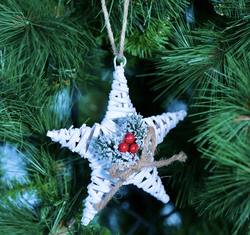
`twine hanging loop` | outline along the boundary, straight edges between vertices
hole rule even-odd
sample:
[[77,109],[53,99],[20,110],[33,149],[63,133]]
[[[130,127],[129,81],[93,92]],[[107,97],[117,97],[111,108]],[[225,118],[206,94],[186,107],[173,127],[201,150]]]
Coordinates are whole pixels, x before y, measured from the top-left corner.
[[[115,44],[114,35],[111,26],[109,15],[106,4],[106,2],[105,0],[101,0],[102,6],[102,10],[104,15],[105,23],[107,29],[108,35],[113,53],[115,56],[115,66],[116,64],[117,59],[123,61],[125,57],[124,56],[125,36],[127,25],[128,12],[130,0],[124,0],[123,20],[122,24],[122,28],[120,36],[119,52]],[[121,62],[121,66],[125,66],[124,62]]]

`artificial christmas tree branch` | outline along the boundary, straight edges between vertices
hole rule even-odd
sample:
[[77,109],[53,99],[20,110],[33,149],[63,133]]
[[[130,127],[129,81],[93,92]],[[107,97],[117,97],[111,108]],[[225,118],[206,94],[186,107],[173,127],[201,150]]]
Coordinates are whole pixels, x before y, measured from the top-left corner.
[[[132,89],[133,100],[140,104],[139,110],[145,113],[155,113],[159,104],[148,105],[151,100],[161,97],[158,101],[162,109],[172,110],[165,105],[172,97],[190,106],[190,118],[183,125],[184,129],[170,136],[168,142],[163,144],[163,149],[179,148],[179,144],[172,142],[179,140],[182,149],[187,149],[193,153],[188,160],[187,170],[181,172],[172,165],[174,174],[171,178],[171,186],[175,189],[174,198],[182,215],[182,223],[178,234],[235,235],[250,234],[249,218],[250,204],[249,146],[250,114],[250,72],[249,61],[250,35],[249,0],[197,0],[193,1],[185,0],[130,0],[126,38],[125,55],[129,61],[128,80]],[[45,136],[47,129],[57,129],[74,124],[77,128],[81,122],[88,119],[88,124],[100,119],[103,112],[102,105],[110,84],[106,79],[110,69],[107,62],[111,57],[106,54],[110,47],[107,37],[104,32],[105,23],[101,14],[101,1],[62,1],[40,0],[27,1],[9,0],[0,2],[0,77],[0,111],[0,190],[0,234],[9,235],[17,234],[36,235],[61,235],[71,233],[88,235],[97,234],[109,234],[97,221],[89,226],[80,226],[81,212],[78,206],[84,195],[83,191],[89,178],[89,173],[75,155],[83,150],[84,144],[71,147],[77,151],[72,154],[54,144],[49,144]],[[154,223],[159,209],[151,205],[143,206],[134,197],[129,208],[113,211],[114,205],[109,205],[103,225],[109,226],[113,233],[137,235],[149,233],[165,234],[168,230],[168,219],[175,214],[176,210]],[[170,164],[173,158],[157,161],[152,160],[154,155],[152,142],[143,156],[141,148],[138,152],[138,157],[132,166],[119,165],[120,169],[104,168],[106,174],[118,177],[109,181],[95,177],[101,190],[110,185],[114,194],[125,176],[131,173],[130,185],[134,177],[142,179],[139,185],[144,190],[157,192],[150,185],[150,181],[160,182],[160,176],[155,180],[154,176],[157,168]],[[106,0],[115,41],[118,47],[125,0],[116,1]],[[83,126],[61,134],[83,135],[91,129]],[[23,160],[29,164],[25,167],[13,160],[16,152],[22,153]],[[23,185],[15,180],[27,168],[27,182]],[[148,79],[139,78],[131,79],[134,74],[131,69],[136,67],[136,74],[148,75]],[[155,127],[171,122],[171,117],[162,117]],[[155,91],[147,92],[152,80]],[[94,188],[93,193],[95,199],[101,192]],[[145,183],[143,174],[153,176]],[[72,107],[79,107],[79,115],[72,111]],[[68,224],[71,217],[75,222],[72,227]],[[8,152],[6,146],[17,150]],[[12,165],[19,165],[20,169],[14,169]],[[135,173],[138,169],[142,169],[142,174]],[[142,142],[147,133],[143,133]],[[104,192],[102,199],[109,192]],[[64,90],[68,91],[67,99]],[[161,134],[157,133],[157,137],[161,138]],[[119,160],[116,153],[114,159]],[[176,94],[182,94],[177,99]],[[143,208],[143,214],[138,213]],[[133,221],[127,217],[133,216]],[[140,165],[135,165],[140,160]]]

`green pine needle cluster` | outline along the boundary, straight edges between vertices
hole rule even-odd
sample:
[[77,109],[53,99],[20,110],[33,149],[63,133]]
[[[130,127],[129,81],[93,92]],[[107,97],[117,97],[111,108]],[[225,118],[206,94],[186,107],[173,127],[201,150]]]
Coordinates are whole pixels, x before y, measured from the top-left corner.
[[[129,53],[134,56],[138,56],[141,58],[147,58],[152,57],[155,52],[161,49],[164,49],[167,41],[167,39],[170,33],[170,28],[168,24],[164,21],[156,19],[154,20],[151,19],[150,23],[145,29],[143,28],[139,28],[133,31],[128,35],[127,39],[126,48]],[[156,35],[153,38],[152,35]]]
[[205,113],[206,121],[200,129],[200,133],[195,140],[200,143],[200,150],[205,154],[203,155],[212,161],[207,165],[210,175],[203,191],[199,196],[196,202],[201,213],[207,213],[213,217],[227,217],[234,225],[234,234],[238,233],[240,229],[248,227],[250,204],[249,198],[250,192],[248,186],[250,182],[249,159],[250,158],[249,151],[250,141],[249,137],[250,123],[250,86],[249,73],[250,69],[248,61],[244,60],[239,62],[230,58],[224,74],[230,81],[230,85],[226,86],[222,84],[219,85],[220,97],[209,101],[205,98],[201,105],[205,106],[206,102],[210,103],[210,109]]
[[201,93],[200,96],[204,95],[204,92],[210,87],[216,87],[217,85],[218,78],[211,79],[211,76],[215,78],[216,71],[219,70],[223,61],[223,47],[219,44],[222,37],[221,33],[216,29],[214,25],[207,25],[205,29],[201,28],[193,31],[181,21],[175,26],[173,26],[174,32],[169,44],[172,49],[163,50],[160,56],[160,60],[157,60],[157,66],[158,70],[157,74],[159,78],[156,81],[154,88],[156,91],[160,91],[157,98],[167,94],[169,92],[174,96],[179,95],[188,90],[194,90]]
[[247,0],[241,0],[237,1],[233,0],[226,0],[222,1],[218,0],[211,0],[212,4],[213,3],[215,10],[218,14],[223,16],[224,15],[230,17],[236,18],[240,18],[249,14],[250,4],[250,2]]
[[[127,43],[126,48],[128,53],[134,56],[138,56],[142,58],[149,58],[153,56],[155,52],[163,49],[167,41],[168,37],[170,33],[170,22],[176,20],[184,9],[187,7],[189,1],[185,0],[172,1],[161,1],[151,0],[147,1],[141,0],[136,0],[130,6],[130,12],[128,20],[129,20],[127,35]],[[122,18],[121,17],[123,10],[123,6],[122,1],[112,1],[107,1],[110,5],[111,18],[111,22],[120,22],[120,24],[112,24],[115,35],[119,35],[120,27],[116,28],[116,25],[120,26]],[[119,37],[115,38],[118,44]]]
[[49,66],[54,66],[57,70],[66,69],[73,69],[79,67],[79,63],[83,57],[80,52],[84,53],[91,38],[83,27],[74,23],[74,18],[70,18],[70,12],[67,12],[62,15],[60,13],[60,4],[56,1],[37,1],[28,1],[21,3],[19,1],[9,0],[0,4],[0,18],[2,19],[0,22],[1,33],[0,38],[0,48],[4,48],[7,54],[10,53],[14,53],[15,58],[17,58],[20,66],[25,67],[23,72],[38,76],[44,73],[44,67]]
[[[156,62],[158,79],[155,80],[154,90],[159,92],[158,99],[162,97],[171,98],[175,96],[190,96],[191,110],[191,116],[198,125],[198,134],[192,138],[197,145],[203,157],[209,161],[204,166],[204,171],[208,173],[204,177],[204,187],[196,186],[196,194],[188,204],[195,206],[200,214],[211,218],[224,219],[232,226],[231,234],[249,234],[250,191],[248,186],[250,182],[249,168],[250,124],[250,67],[249,61],[250,57],[249,50],[249,1],[212,1],[215,5],[216,13],[220,8],[221,14],[231,18],[222,24],[215,22],[197,25],[189,25],[183,21],[173,23],[174,34],[169,39],[169,48],[162,51]],[[186,198],[183,193],[181,202]],[[190,180],[184,185],[188,186]]]

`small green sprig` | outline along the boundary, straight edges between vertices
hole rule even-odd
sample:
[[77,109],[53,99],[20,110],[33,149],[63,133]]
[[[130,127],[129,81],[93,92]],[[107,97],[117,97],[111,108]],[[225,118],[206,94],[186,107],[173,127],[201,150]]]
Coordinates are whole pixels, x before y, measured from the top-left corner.
[[99,137],[93,141],[92,148],[90,145],[90,151],[95,154],[101,159],[105,159],[110,163],[125,163],[129,164],[139,160],[140,152],[139,150],[138,154],[134,154],[127,152],[123,153],[119,151],[118,146],[122,142],[124,137],[126,133],[133,133],[136,138],[136,142],[141,150],[143,143],[144,138],[146,134],[146,130],[147,126],[143,119],[141,115],[134,114],[125,118],[120,118],[115,120],[116,128],[113,134],[109,135],[103,135]]

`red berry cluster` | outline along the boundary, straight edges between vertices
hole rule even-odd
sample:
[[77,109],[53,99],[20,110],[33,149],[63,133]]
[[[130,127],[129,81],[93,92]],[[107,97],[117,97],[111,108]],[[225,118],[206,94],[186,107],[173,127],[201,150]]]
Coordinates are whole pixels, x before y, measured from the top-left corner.
[[129,152],[133,154],[136,154],[138,152],[139,148],[138,144],[136,143],[136,139],[134,135],[133,134],[128,132],[124,137],[123,142],[119,144],[118,148],[120,152]]

